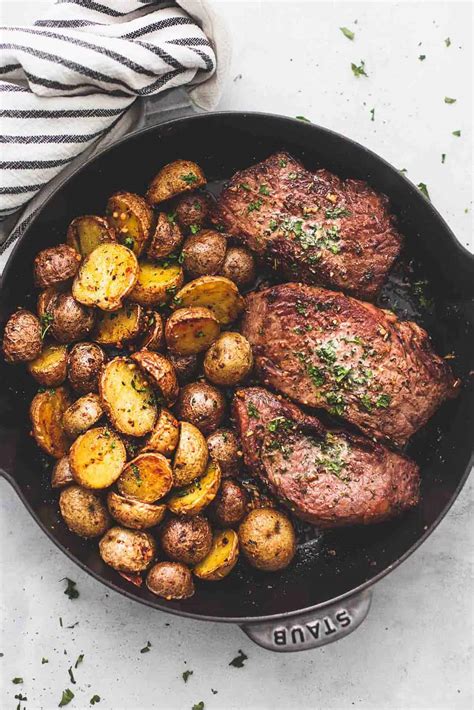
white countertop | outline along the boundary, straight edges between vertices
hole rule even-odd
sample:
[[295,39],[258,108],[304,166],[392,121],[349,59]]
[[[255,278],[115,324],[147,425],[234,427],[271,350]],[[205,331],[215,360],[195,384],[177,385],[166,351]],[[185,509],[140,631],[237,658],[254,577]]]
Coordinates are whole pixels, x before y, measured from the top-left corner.
[[[441,525],[412,557],[376,586],[371,613],[358,631],[340,642],[310,653],[275,655],[254,646],[236,626],[191,621],[153,611],[108,591],[62,555],[37,527],[6,483],[0,480],[1,508],[0,598],[2,621],[0,647],[0,707],[16,708],[18,692],[28,697],[27,710],[57,707],[63,690],[69,687],[76,694],[68,709],[86,709],[93,694],[101,696],[100,710],[191,710],[194,704],[204,700],[206,710],[314,710],[370,710],[451,710],[472,708],[472,592],[473,506],[472,485],[467,485]],[[234,39],[234,56],[230,80],[219,109],[248,109],[303,116],[361,142],[407,173],[410,180],[427,183],[432,200],[464,245],[472,245],[472,69],[469,65],[472,11],[469,3],[393,2],[230,2],[215,3],[228,20]],[[3,23],[25,23],[37,17],[47,3],[40,0],[3,0]],[[65,575],[76,581],[81,596],[72,602],[63,593]],[[227,665],[241,648],[250,657],[241,670]],[[368,77],[355,78],[349,65],[364,59]],[[72,685],[67,670],[82,652],[85,660],[74,672],[77,683]],[[353,43],[342,35],[338,27],[345,25],[357,33]],[[194,671],[186,684],[181,675],[185,669]],[[444,96],[458,99],[455,104],[445,104]],[[13,677],[23,677],[23,684],[13,685]],[[139,653],[149,640],[150,652]],[[460,139],[451,133],[461,129]]]

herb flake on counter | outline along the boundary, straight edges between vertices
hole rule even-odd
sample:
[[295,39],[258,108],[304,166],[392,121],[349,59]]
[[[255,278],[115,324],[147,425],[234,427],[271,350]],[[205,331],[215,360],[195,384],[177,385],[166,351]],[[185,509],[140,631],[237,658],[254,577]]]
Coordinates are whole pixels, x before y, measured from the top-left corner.
[[354,39],[355,35],[355,33],[346,27],[340,27],[339,29],[346,38],[352,41]]
[[18,684],[22,684],[24,681],[22,677],[16,677],[12,679],[12,683],[16,685]]
[[100,702],[101,699],[99,695],[95,694],[94,694],[90,700],[90,705],[94,705],[99,702]]
[[447,154],[443,153],[441,155],[441,163],[443,164],[445,163],[446,155]]
[[42,664],[46,664],[50,662],[49,661],[47,658],[43,657],[41,661]]
[[444,42],[447,48],[448,47],[451,45],[451,41],[449,37],[447,37],[444,41]]
[[193,673],[193,671],[191,670],[187,670],[182,673],[182,677],[184,682],[187,683],[187,682],[189,678]]
[[202,701],[200,701],[200,702],[193,705],[192,710],[204,710],[205,706],[204,702]]
[[309,119],[302,115],[295,116],[295,119],[306,122],[311,123],[310,119]]
[[419,55],[418,59],[421,61],[424,61],[426,59],[426,55]]
[[68,673],[72,684],[76,684],[76,681],[71,667],[68,668]]
[[66,580],[67,584],[67,586],[64,592],[68,597],[71,600],[75,599],[79,597],[79,592],[76,587],[76,582],[67,577],[66,577],[61,580],[62,581]]
[[74,665],[74,668],[77,669],[79,665],[83,662],[84,656],[84,654],[80,654],[77,659]]
[[141,649],[140,652],[141,654],[148,653],[151,647],[151,644],[148,640],[146,646]]
[[456,99],[455,98],[447,97],[447,95],[444,99],[444,102],[447,104],[452,104],[456,103]]
[[371,119],[372,123],[375,119],[375,108],[373,108],[370,111]]
[[218,693],[218,691],[212,688],[211,687],[211,691],[214,695]]
[[248,657],[243,651],[239,649],[238,655],[233,659],[230,661],[229,666],[232,666],[236,668],[241,668],[244,666],[244,662],[248,659]]
[[58,705],[58,707],[63,707],[71,702],[71,701],[74,697],[74,693],[68,688],[63,691],[62,695],[61,700]]
[[430,200],[430,197],[426,183],[420,182],[417,186],[422,193],[424,194],[426,198]]
[[358,78],[361,76],[369,77],[365,70],[365,61],[361,59],[360,64],[361,65],[356,65],[355,63],[351,63],[351,68],[353,73],[356,78]]
[[462,136],[461,135],[461,130],[456,130],[452,132],[452,135],[458,137]]

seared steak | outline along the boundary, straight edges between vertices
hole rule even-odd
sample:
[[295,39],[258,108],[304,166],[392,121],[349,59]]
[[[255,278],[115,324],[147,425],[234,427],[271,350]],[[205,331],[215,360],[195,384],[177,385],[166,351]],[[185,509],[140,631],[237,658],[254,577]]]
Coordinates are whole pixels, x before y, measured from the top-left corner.
[[427,333],[414,322],[400,322],[393,313],[379,309],[371,304],[320,288],[291,283],[268,288],[248,295],[242,331],[251,344],[262,383],[305,405],[322,408],[351,422],[366,433],[379,439],[387,439],[401,445],[428,420],[444,399],[455,395],[458,386],[447,363],[433,352]]
[[246,466],[268,485],[273,494],[300,518],[321,527],[335,527],[344,525],[374,523],[390,518],[416,505],[419,499],[419,473],[416,464],[404,457],[391,451],[381,444],[341,430],[329,430],[316,418],[305,414],[296,406],[260,387],[239,390],[234,399],[233,414],[241,439]]
[[396,229],[385,196],[378,194],[364,182],[357,180],[343,180],[324,169],[311,173],[287,153],[281,152],[254,166],[235,174],[219,197],[217,212],[217,219],[227,232],[255,252],[287,278],[329,286],[366,298],[374,298],[400,250],[402,238]]

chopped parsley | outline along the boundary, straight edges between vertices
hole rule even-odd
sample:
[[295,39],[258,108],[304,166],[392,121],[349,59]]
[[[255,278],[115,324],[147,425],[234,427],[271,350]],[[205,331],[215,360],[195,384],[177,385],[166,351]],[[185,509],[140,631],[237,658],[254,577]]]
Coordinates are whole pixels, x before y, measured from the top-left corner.
[[390,404],[391,400],[391,399],[390,395],[385,394],[381,394],[377,399],[374,405],[378,408],[388,408]]
[[169,223],[174,224],[176,221],[176,212],[174,211],[172,212],[167,213],[167,218]]
[[321,360],[327,364],[330,365],[334,364],[337,358],[336,352],[333,343],[330,341],[316,349],[316,353]]
[[283,158],[282,157],[279,161],[279,166],[282,167],[286,167],[287,165],[287,160]]
[[361,60],[360,65],[356,65],[355,63],[351,63],[351,68],[353,73],[355,77],[359,78],[361,76],[369,77],[365,70],[365,64],[364,60]]
[[44,339],[53,322],[54,318],[53,314],[47,312],[42,315],[40,320],[41,322],[42,328],[41,335],[41,339]]
[[190,231],[193,235],[197,234],[200,230],[200,226],[196,224],[191,224],[190,227]]
[[49,663],[49,660],[47,658],[43,657],[41,663],[44,664]]
[[59,703],[58,707],[62,707],[70,703],[71,701],[74,697],[74,693],[68,688],[67,689],[63,691],[60,703]]
[[333,207],[325,209],[325,217],[328,219],[333,219],[341,217],[350,216],[351,212],[347,208],[343,207]]
[[421,61],[424,61],[426,59],[426,55],[419,55],[418,59]]
[[295,305],[295,309],[299,315],[307,315],[307,308],[305,304],[300,301],[297,301]]
[[278,225],[277,221],[274,219],[270,219],[269,224],[270,231],[274,232],[277,229]]
[[271,432],[275,432],[281,428],[287,430],[293,428],[294,425],[292,421],[282,416],[279,416],[269,421],[267,425],[267,429]]
[[451,41],[449,37],[447,37],[444,41],[444,42],[447,48],[448,47],[451,45]]
[[458,137],[462,136],[461,135],[461,130],[456,130],[452,132],[452,135]]
[[258,199],[252,202],[250,202],[247,208],[248,213],[252,212],[253,211],[259,211],[263,203],[261,199],[259,197]]
[[456,103],[456,99],[455,98],[451,98],[446,96],[444,99],[444,102],[447,104],[452,104]]
[[297,115],[299,116],[294,117],[298,120],[306,122],[311,122],[310,119],[309,119],[302,115]]
[[240,188],[246,191],[251,191],[251,188],[249,184],[247,183],[241,183],[240,186]]
[[189,677],[193,674],[193,671],[191,670],[187,670],[182,673],[182,677],[185,683],[187,682]]
[[198,176],[197,178],[196,174],[191,171],[186,174],[181,175],[180,178],[182,181],[189,185],[191,185],[197,182],[198,180]]
[[244,662],[248,659],[248,656],[241,650],[239,650],[238,654],[235,658],[230,661],[229,665],[234,667],[237,668],[241,668],[244,666]]
[[142,393],[147,391],[147,387],[140,388],[137,384],[134,378],[131,381],[131,385],[134,390],[138,393]]
[[345,401],[342,395],[338,392],[331,391],[323,394],[326,401],[330,406],[330,413],[341,417],[344,413],[346,405]]
[[12,683],[16,685],[18,684],[22,684],[24,681],[22,677],[16,677],[12,679]]
[[373,108],[370,110],[371,118],[372,123],[375,119],[374,120],[375,112],[375,108]]
[[[136,464],[132,464],[131,467],[131,471],[136,481],[139,486],[141,485],[141,476],[139,468]],[[142,649],[141,653],[145,652]]]
[[99,695],[95,694],[94,694],[90,700],[90,705],[94,705],[99,702],[100,702],[101,699]]
[[353,40],[356,34],[346,27],[340,27],[339,29],[346,38],[350,40]]
[[129,236],[123,240],[123,245],[130,249],[133,249],[135,243],[133,238]]
[[84,654],[80,654],[77,659],[75,663],[74,668],[77,669],[79,665],[83,662],[84,656]]
[[67,577],[60,581],[62,581],[66,580],[67,584],[67,586],[64,592],[68,597],[71,600],[75,599],[79,597],[79,592],[76,587],[76,582],[75,582]]
[[373,404],[370,398],[367,394],[362,394],[359,399],[362,408],[368,412],[372,412],[373,408]]
[[430,197],[426,183],[420,182],[417,186],[422,193],[424,194],[426,198],[430,200]]
[[247,406],[247,411],[249,416],[253,418],[259,418],[258,410],[252,402],[249,402]]
[[140,652],[142,654],[149,652],[149,651],[151,647],[151,644],[148,640],[146,646],[141,649]]
[[72,684],[76,684],[76,682],[72,669],[72,667],[69,667],[68,670],[69,676]]
[[445,163],[446,155],[447,154],[443,153],[441,155],[441,163],[443,164]]
[[266,196],[270,195],[270,191],[267,185],[263,184],[262,184],[259,189],[259,194],[266,195]]
[[200,702],[193,705],[192,710],[204,710],[205,706],[203,701],[200,701]]

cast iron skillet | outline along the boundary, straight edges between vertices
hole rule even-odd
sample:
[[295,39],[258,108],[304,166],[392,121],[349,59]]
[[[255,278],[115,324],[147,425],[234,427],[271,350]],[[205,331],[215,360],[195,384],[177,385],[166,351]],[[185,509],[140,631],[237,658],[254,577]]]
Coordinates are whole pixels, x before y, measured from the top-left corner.
[[108,195],[121,188],[142,193],[160,166],[179,157],[198,161],[211,181],[218,183],[237,171],[267,157],[272,151],[283,148],[302,159],[308,168],[325,167],[341,176],[361,178],[388,195],[408,244],[378,303],[394,308],[400,316],[414,318],[427,327],[440,354],[455,353],[453,368],[465,381],[459,398],[444,405],[426,427],[413,438],[406,452],[422,466],[422,499],[417,509],[389,523],[325,533],[300,547],[295,564],[277,576],[255,572],[240,563],[232,575],[220,583],[198,583],[195,596],[185,601],[165,602],[126,581],[100,560],[96,544],[85,542],[68,531],[58,515],[57,496],[49,489],[49,466],[29,436],[28,407],[35,387],[24,368],[0,364],[1,393],[0,456],[3,473],[37,522],[60,549],[101,582],[133,599],[165,611],[200,619],[239,623],[256,642],[273,650],[297,650],[321,645],[349,633],[364,619],[370,605],[370,587],[403,560],[431,533],[453,503],[469,473],[474,437],[474,391],[468,376],[474,361],[474,258],[461,246],[436,210],[404,176],[376,155],[341,135],[311,124],[272,115],[248,113],[215,113],[171,121],[125,138],[77,170],[49,198],[16,245],[3,274],[1,284],[1,322],[20,304],[33,309],[32,260],[39,249],[64,241],[67,224],[76,216],[85,213],[102,214]]

